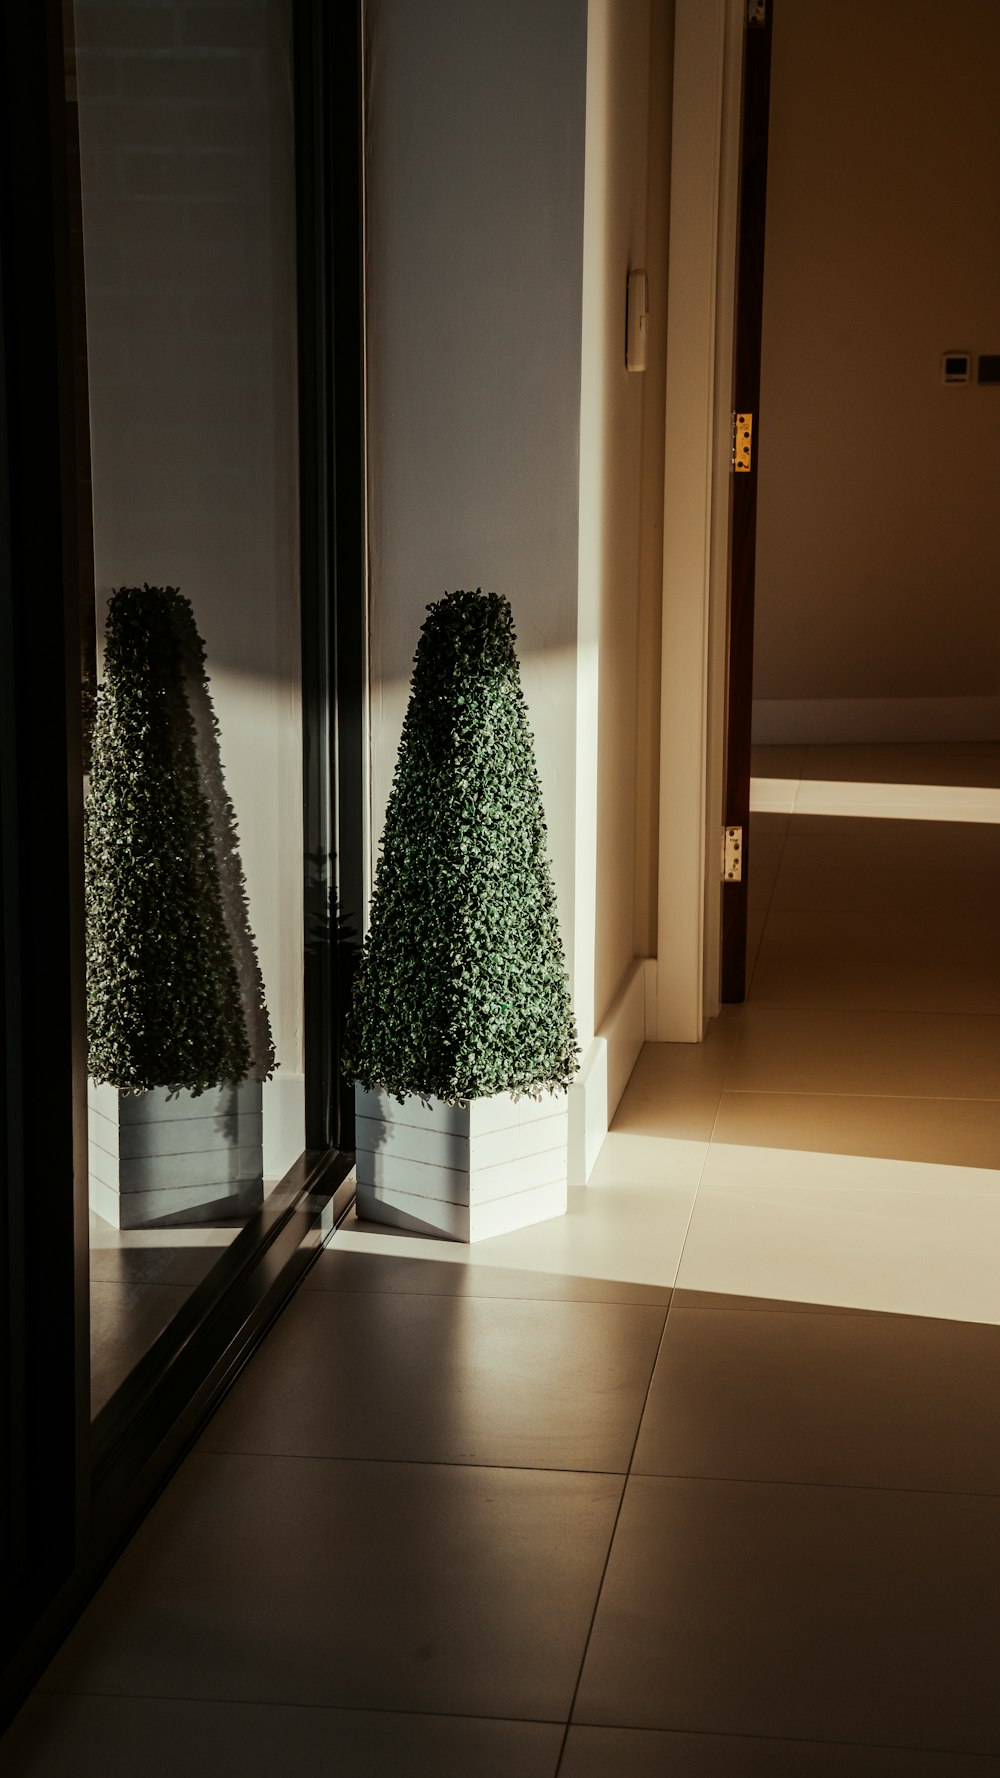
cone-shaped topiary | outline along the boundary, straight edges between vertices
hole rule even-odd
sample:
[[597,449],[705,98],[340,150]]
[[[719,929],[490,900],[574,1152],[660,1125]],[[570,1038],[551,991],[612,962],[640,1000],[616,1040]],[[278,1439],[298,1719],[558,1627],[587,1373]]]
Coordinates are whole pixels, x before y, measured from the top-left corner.
[[183,652],[190,654],[194,622],[189,603],[176,589],[146,586],[115,591],[108,609],[104,682],[98,693],[91,780],[85,823],[87,978],[89,1071],[94,1079],[128,1092],[164,1087],[195,1092],[246,1077],[251,1060],[238,979],[226,927],[208,805],[201,783],[195,727],[185,689]]
[[567,1090],[578,1064],[578,1048],[549,865],[539,783],[514,645],[515,634],[508,600],[479,591],[456,591],[429,607],[415,656],[412,685],[379,856],[369,930],[355,985],[345,1042],[345,1071],[369,1090],[378,1086],[397,1096],[432,1096],[451,1104],[505,1092],[538,1096],[544,1090]]

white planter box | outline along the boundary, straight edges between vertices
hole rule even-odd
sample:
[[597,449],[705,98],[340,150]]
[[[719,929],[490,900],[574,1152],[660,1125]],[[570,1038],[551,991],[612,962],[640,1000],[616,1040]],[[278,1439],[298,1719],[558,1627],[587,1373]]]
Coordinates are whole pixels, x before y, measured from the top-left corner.
[[359,1217],[422,1233],[470,1242],[518,1229],[564,1214],[567,1206],[567,1096],[548,1093],[541,1102],[523,1098],[515,1102],[507,1094],[474,1100],[464,1109],[410,1096],[402,1103],[380,1090],[369,1094],[356,1086],[357,1209]]
[[195,1098],[185,1090],[169,1098],[166,1088],[129,1096],[105,1084],[88,1083],[89,1193],[90,1207],[112,1226],[124,1229],[170,1224],[181,1226],[241,1216],[261,1206],[263,1199],[262,1125],[262,1083],[252,1080],[208,1090]]

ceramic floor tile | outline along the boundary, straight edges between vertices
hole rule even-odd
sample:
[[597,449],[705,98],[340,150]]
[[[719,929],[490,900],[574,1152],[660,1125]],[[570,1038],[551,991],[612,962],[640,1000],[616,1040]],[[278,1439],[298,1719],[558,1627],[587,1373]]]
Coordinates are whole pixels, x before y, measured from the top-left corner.
[[580,1281],[610,1281],[614,1287],[637,1286],[639,1291],[669,1289],[673,1283],[695,1196],[696,1182],[680,1186],[662,1178],[658,1183],[633,1182],[614,1177],[603,1185],[594,1178],[587,1188],[571,1189],[569,1214],[510,1235],[500,1236],[466,1247],[440,1241],[423,1240],[361,1223],[352,1214],[334,1235],[334,1250],[440,1259],[442,1253],[458,1254],[451,1263],[538,1275],[541,1281],[560,1275]]
[[901,878],[911,871],[994,872],[1000,867],[1000,828],[992,824],[802,815],[786,818],[787,832],[783,862],[791,868],[845,868],[861,873],[874,869],[895,870]]
[[754,743],[751,750],[751,771],[754,776],[799,779],[807,758],[809,748],[805,745],[775,745]]
[[798,777],[771,776],[765,773],[759,774],[755,772],[751,777],[750,790],[750,815],[755,819],[762,815],[789,815],[795,811],[799,784]]
[[992,1323],[1000,1320],[1000,1274],[995,1260],[1000,1247],[1000,1201],[996,1194],[885,1190],[865,1180],[865,1163],[858,1160],[856,1185],[739,1183],[702,1186],[676,1281],[679,1288],[730,1296],[858,1308],[878,1312]]
[[794,816],[849,817],[997,824],[1000,820],[1000,791],[991,784],[916,781],[905,783],[830,781],[819,781],[803,778],[795,788]]
[[562,1725],[269,1705],[150,1698],[49,1696],[33,1696],[0,1746],[0,1764],[15,1778],[148,1778],[219,1778],[220,1774],[239,1773],[240,1778],[401,1778],[467,1778],[471,1772],[479,1778],[553,1778],[563,1736]]
[[558,1721],[568,1713],[621,1492],[620,1478],[573,1473],[195,1453],[186,1460],[47,1671],[43,1690],[315,1705]]
[[746,1009],[727,1084],[730,1092],[836,1094],[994,1100],[1000,1098],[1000,1016],[940,1014],[859,1012],[852,1010],[799,1010],[750,1005]]
[[727,1091],[721,1101],[710,1153],[702,1177],[705,1182],[716,1178],[736,1148],[814,1150],[821,1156],[857,1156],[911,1162],[918,1167],[943,1166],[986,1172],[991,1182],[1000,1183],[1000,1099],[910,1097],[888,1094],[740,1091]]
[[580,1723],[987,1753],[1000,1753],[1000,1615],[1000,1500],[978,1496],[635,1477],[628,1482],[573,1716]]
[[646,1043],[643,1048],[613,1120],[611,1132],[617,1135],[650,1136],[702,1140],[710,1136],[715,1112],[739,1041],[743,1008],[725,1009],[723,1016],[710,1022],[704,1041],[699,1044],[671,1043]]
[[781,863],[784,847],[784,836],[773,834],[754,835],[752,850],[748,852],[744,866],[748,880],[748,901],[750,908],[769,905]]
[[633,1465],[636,1473],[1000,1494],[1000,1328],[884,1315],[746,1312],[737,1316],[673,1305],[649,1393]]
[[795,864],[799,849],[781,858],[769,896],[772,910],[803,913],[860,912],[871,918],[893,917],[899,912],[939,917],[945,910],[955,919],[969,912],[989,912],[997,907],[997,871],[936,869],[902,871],[884,863],[864,867],[836,862]]
[[995,1014],[1000,1010],[1000,913],[967,913],[959,923],[945,912],[929,917],[907,912],[878,918],[859,912],[797,913],[771,909],[752,986],[754,1003],[803,1007],[850,1007],[879,1010]]
[[618,1181],[668,1187],[697,1186],[704,1165],[722,1091],[708,1099],[692,1095],[664,1110],[663,1121],[674,1130],[691,1128],[697,1121],[704,1133],[697,1139],[678,1134],[640,1135],[614,1128],[607,1134],[588,1182],[588,1190],[613,1185]]
[[434,1243],[434,1253],[415,1256],[378,1251],[366,1252],[344,1245],[336,1236],[330,1246],[320,1254],[304,1281],[303,1290],[380,1291],[554,1301],[638,1302],[667,1306],[671,1295],[669,1287],[626,1283],[615,1280],[509,1268],[470,1261],[470,1251],[457,1243]]
[[794,1300],[789,1298],[772,1298],[734,1293],[724,1294],[708,1290],[682,1289],[672,1291],[671,1301],[679,1307],[730,1313],[748,1310],[758,1313],[777,1313],[839,1315],[877,1315],[883,1311],[818,1301],[814,1302]]
[[1000,1778],[1000,1759],[971,1755],[811,1742],[675,1733],[664,1731],[573,1726],[570,1730],[558,1778]]
[[96,1414],[139,1360],[150,1348],[188,1299],[192,1287],[172,1284],[140,1282],[92,1282],[90,1288],[91,1412]]
[[805,780],[899,786],[926,784],[953,786],[1000,785],[1000,747],[991,742],[977,743],[810,745],[801,764],[799,774]]
[[90,1276],[92,1281],[132,1284],[146,1281],[194,1286],[202,1279],[240,1233],[239,1227],[171,1228],[116,1230],[92,1212],[90,1218]]
[[351,1458],[624,1472],[628,1465],[665,1319],[665,1309],[632,1304],[509,1300],[446,1295],[304,1292],[293,1302],[218,1410],[201,1441],[202,1449]]
[[747,992],[751,992],[767,921],[768,911],[766,907],[759,905],[748,910],[746,955],[747,959]]
[[[785,836],[789,831],[792,815],[790,807],[787,806],[781,809],[756,809],[751,812],[751,832],[755,843],[761,835],[776,835]],[[785,798],[786,804],[789,799]]]

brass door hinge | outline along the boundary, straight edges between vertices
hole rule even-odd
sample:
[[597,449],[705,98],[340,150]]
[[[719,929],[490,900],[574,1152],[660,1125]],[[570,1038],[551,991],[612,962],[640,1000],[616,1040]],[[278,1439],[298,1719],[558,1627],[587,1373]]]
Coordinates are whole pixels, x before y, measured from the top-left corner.
[[747,8],[746,19],[748,28],[763,28],[766,24],[766,0],[747,0]]
[[742,853],[743,831],[741,826],[726,826],[723,831],[722,856],[722,874],[724,882],[740,882],[742,878]]
[[752,433],[753,415],[748,413],[734,413],[733,418],[733,437],[732,468],[737,473],[747,473],[751,470],[752,447]]

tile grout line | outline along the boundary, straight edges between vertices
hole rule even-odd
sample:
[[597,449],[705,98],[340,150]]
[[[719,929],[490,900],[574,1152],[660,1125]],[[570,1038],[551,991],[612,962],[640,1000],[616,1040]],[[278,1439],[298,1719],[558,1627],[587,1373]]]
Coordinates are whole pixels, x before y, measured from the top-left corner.
[[908,1102],[933,1102],[964,1105],[995,1105],[1000,1103],[1000,1093],[992,1095],[951,1094],[939,1092],[908,1092],[866,1091],[861,1088],[825,1091],[814,1087],[728,1087],[724,1090],[731,1096],[768,1097],[810,1097],[824,1099],[856,1098]]
[[[780,1746],[799,1746],[826,1749],[857,1749],[864,1751],[914,1753],[953,1756],[976,1763],[977,1769],[983,1760],[994,1760],[997,1753],[914,1744],[874,1741],[862,1741],[839,1738],[761,1734],[721,1729],[702,1729],[678,1725],[667,1728],[650,1728],[644,1725],[601,1723],[579,1723],[579,1727],[648,1735],[683,1735],[753,1744],[776,1743]],[[976,1772],[970,1769],[970,1778],[976,1778]]]
[[[170,1693],[132,1692],[98,1690],[74,1690],[60,1687],[36,1688],[25,1703],[32,1697],[89,1698],[146,1703],[191,1703],[230,1708],[250,1707],[264,1709],[313,1711],[352,1716],[400,1716],[473,1722],[492,1722],[556,1728],[563,1727],[560,1717],[539,1717],[487,1714],[441,1709],[433,1711],[416,1707],[401,1708],[393,1705],[367,1706],[325,1702],[304,1703],[299,1700],[225,1696],[208,1696],[184,1692]],[[0,1752],[3,1752],[3,1735],[0,1735]]]
[[640,1470],[633,1473],[644,1479],[715,1484],[722,1486],[790,1488],[806,1488],[857,1493],[901,1494],[960,1500],[973,1499],[991,1501],[1000,1500],[1000,1485],[994,1490],[923,1487],[903,1484],[838,1481],[824,1481],[768,1476],[709,1475],[670,1471]]
[[500,1463],[471,1458],[411,1457],[397,1456],[365,1456],[312,1452],[238,1449],[221,1446],[202,1445],[199,1441],[188,1453],[188,1457],[213,1458],[221,1457],[294,1463],[329,1463],[439,1469],[456,1469],[515,1474],[554,1475],[589,1475],[622,1481],[628,1472],[623,1469],[586,1465],[549,1465],[527,1462]]
[[730,1076],[739,1050],[744,1040],[742,1027],[733,1043],[722,1078],[716,1109],[705,1148],[705,1152],[694,1187],[691,1205],[674,1270],[670,1301],[667,1308],[668,1318],[674,1292],[681,1287],[678,1282],[689,1235],[714,1141]]
[[[666,1309],[665,1301],[652,1302],[636,1297],[618,1296],[614,1297],[521,1295],[488,1292],[407,1290],[374,1286],[354,1288],[337,1285],[310,1285],[304,1281],[301,1289],[311,1295],[369,1296],[423,1298],[430,1300],[449,1300],[530,1303],[543,1303],[547,1305],[580,1304],[589,1306]],[[637,1285],[636,1289],[661,1291],[669,1298],[672,1285]],[[383,1258],[391,1262],[393,1255],[361,1255],[367,1258]],[[462,1262],[442,1262],[453,1264],[461,1271],[467,1270]],[[610,1283],[621,1283],[623,1289],[629,1289],[627,1281],[605,1280]],[[553,1274],[557,1276],[567,1276],[571,1274]]]
[[672,1302],[666,1306],[663,1325],[637,1421],[635,1434],[622,1482],[620,1497],[599,1579],[576,1680],[570,1701],[561,1745],[553,1777],[558,1778],[565,1754],[570,1729],[588,1654],[623,1507],[629,1478],[656,1369],[666,1336]]

